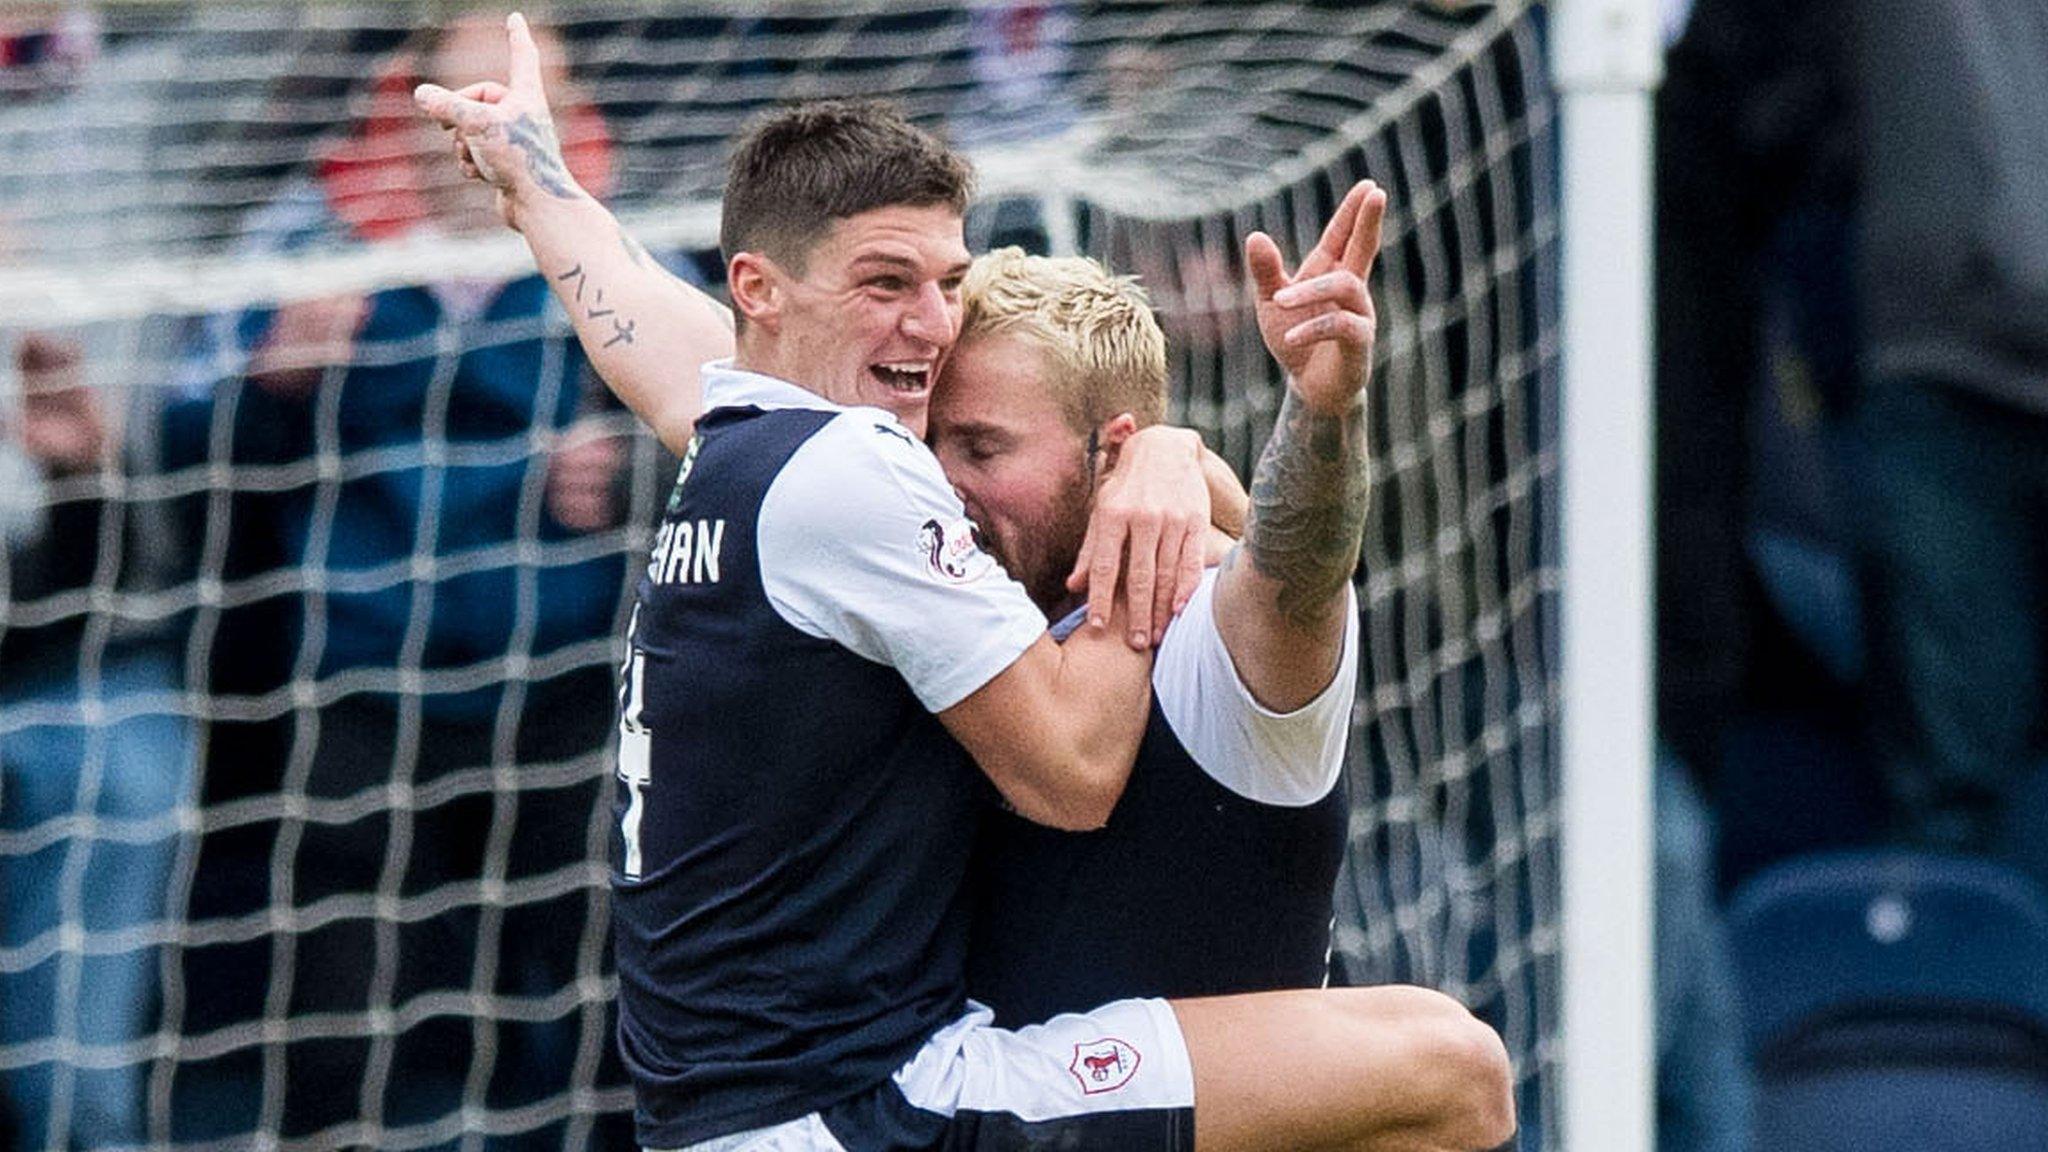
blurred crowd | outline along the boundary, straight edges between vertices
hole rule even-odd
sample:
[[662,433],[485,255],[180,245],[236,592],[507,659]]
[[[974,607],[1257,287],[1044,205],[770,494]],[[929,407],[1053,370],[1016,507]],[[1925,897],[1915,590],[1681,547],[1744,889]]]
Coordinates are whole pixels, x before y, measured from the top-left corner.
[[[2048,559],[2048,173],[2048,9],[2025,0],[1835,4],[1700,0],[1677,7],[1657,111],[1657,703],[1667,773],[1687,797],[1660,810],[1660,882],[1681,869],[1702,923],[1757,878],[1824,854],[1874,848],[1987,861],[2032,895],[2026,916],[2038,920],[2048,876],[2048,678],[2044,678]],[[1680,952],[1667,907],[1659,914],[1666,987],[1689,986],[1699,1031],[1725,1030],[1743,1051],[1732,973],[1743,965],[1713,929]],[[1725,1094],[1705,1093],[1674,1122],[1734,1150],[1743,1132],[1716,1114]],[[2046,953],[2021,962],[2048,971]]]
[[1658,101],[1659,707],[1665,738],[1721,801],[1725,887],[1774,858],[1828,844],[1880,839],[2004,858],[2048,880],[2029,820],[2044,750],[2042,581],[2048,574],[2035,440],[2048,426],[2048,124],[2048,15],[2029,3],[1832,6],[1697,0]]
[[[0,1071],[0,1098],[19,1146],[141,1143],[156,1021],[189,1043],[259,1029],[265,1016],[331,1014],[356,1024],[289,1044],[222,1044],[223,1059],[192,1061],[170,1085],[173,1139],[227,1138],[263,1127],[301,1136],[368,1116],[396,1126],[447,1116],[468,1091],[510,1109],[563,1091],[586,1031],[574,1001],[549,1007],[592,954],[592,865],[611,715],[610,655],[626,573],[619,529],[627,513],[629,440],[538,275],[500,281],[457,278],[375,292],[296,299],[242,312],[14,333],[1,459],[27,490],[9,491],[1,705],[13,718],[1,744],[6,830],[22,837],[0,856],[5,946],[21,950],[0,971],[0,1043],[80,1048]],[[360,81],[351,122],[306,130],[305,156],[237,226],[236,256],[250,258],[416,236],[473,234],[499,226],[487,191],[463,183],[409,93],[426,76],[458,84],[505,74],[504,34],[495,20],[465,19],[396,43]],[[113,74],[150,66],[151,44],[105,44],[89,9],[0,22],[8,116],[33,117],[40,145]],[[553,48],[558,113],[575,176],[599,195],[611,185],[612,151],[602,117],[575,93]],[[456,1010],[396,1028],[361,1021],[431,993],[527,1000],[472,1060],[473,1024]],[[24,216],[78,173],[41,147],[5,189]],[[154,162],[82,129],[76,146],[95,171],[130,172]],[[161,933],[182,923],[226,926],[159,967]],[[477,891],[525,884],[530,894],[480,909]],[[109,942],[83,951],[66,934],[82,930]],[[43,234],[35,250],[62,253],[65,236]]]
[[[0,899],[0,1047],[37,1054],[0,1067],[0,1127],[27,1148],[60,1129],[77,1145],[144,1142],[150,1094],[167,1094],[173,1139],[227,1138],[264,1124],[300,1136],[376,1114],[385,1125],[428,1124],[466,1098],[511,1110],[561,1093],[578,1061],[610,1060],[610,1024],[575,1003],[576,978],[603,944],[590,860],[602,858],[613,655],[633,524],[650,523],[663,466],[589,371],[543,281],[464,279],[70,330],[0,330]],[[2027,1],[1698,0],[1670,6],[1666,81],[1657,99],[1657,539],[1661,1099],[1667,1152],[1736,1152],[1748,1146],[1748,1073],[1720,909],[1743,883],[1775,863],[1824,849],[1890,843],[1991,859],[2048,883],[2048,8]],[[437,32],[331,28],[298,47],[376,62],[360,75],[294,74],[261,95],[277,113],[247,120],[236,165],[201,173],[190,219],[80,223],[62,209],[79,180],[144,180],[167,143],[76,119],[99,89],[162,69],[159,44],[105,30],[90,6],[0,8],[0,258],[226,234],[247,258],[497,229],[489,196],[460,176],[408,99],[422,77],[452,86],[504,73],[497,22],[464,18]],[[952,127],[963,140],[1001,143],[1059,131],[1077,114],[1049,79],[1066,67],[1067,5],[976,5],[964,81],[986,95]],[[644,141],[672,131],[657,101],[591,104],[552,41],[550,82],[569,165],[592,192],[654,195],[663,175],[621,163],[620,125]],[[1139,273],[1180,286],[1171,337],[1201,350],[1227,343],[1229,258],[1209,247]],[[1049,243],[1041,209],[1019,198],[984,206],[971,245]],[[395,1003],[427,1004],[423,1019],[281,1039],[260,1033],[265,1018],[349,1019]],[[158,1031],[219,1045],[152,1084]],[[682,18],[646,22],[655,41],[776,32]],[[1110,66],[1136,91],[1165,65],[1130,45]],[[483,1044],[467,1013],[479,996],[517,1005]],[[345,94],[349,122],[309,122],[294,109]],[[657,62],[596,60],[620,93]],[[168,924],[214,925],[160,963]],[[717,263],[684,252],[663,259],[700,281]],[[251,205],[223,225],[213,203]]]
[[[518,1123],[503,1145],[630,1144],[608,1010],[590,982],[609,968],[603,911],[615,654],[634,523],[650,525],[672,467],[597,382],[541,277],[461,278],[339,295],[293,293],[255,308],[3,332],[0,392],[0,1032],[0,1147],[84,1147],[245,1138],[252,1132],[375,1145],[379,1129],[471,1123],[464,1102],[505,1113],[591,1111],[571,1087],[612,1086],[613,1112],[580,1138],[561,1123]],[[488,189],[466,181],[410,95],[427,78],[454,87],[507,74],[502,20],[476,14],[423,30],[336,21],[264,31],[226,25],[203,34],[221,50],[305,60],[265,83],[207,166],[168,162],[195,120],[165,111],[206,92],[158,36],[108,26],[93,5],[0,8],[0,261],[90,268],[107,259],[208,250],[249,262],[411,238],[479,236],[502,229]],[[972,12],[975,78],[1029,111],[963,118],[961,130],[1014,139],[1060,113],[1034,91],[1060,43],[1058,6],[1021,4]],[[659,103],[622,100],[602,114],[571,75],[559,32],[540,28],[552,106],[571,175],[601,199],[650,173],[623,171],[612,125],[659,114]],[[774,34],[769,20],[642,20],[649,39]],[[1035,215],[1011,205],[987,231],[1004,242],[1038,234]],[[717,260],[682,252],[656,256],[693,279]],[[175,1070],[151,1072],[166,1037],[180,1046]],[[631,61],[609,78],[630,92]]]

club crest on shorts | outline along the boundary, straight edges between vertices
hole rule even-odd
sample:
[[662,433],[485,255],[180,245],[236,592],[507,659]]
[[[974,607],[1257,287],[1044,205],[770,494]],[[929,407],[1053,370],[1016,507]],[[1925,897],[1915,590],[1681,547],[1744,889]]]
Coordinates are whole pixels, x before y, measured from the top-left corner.
[[922,525],[919,535],[919,548],[924,554],[930,571],[936,578],[949,583],[966,583],[980,578],[993,567],[994,559],[980,549],[973,525],[963,518],[946,524],[936,519],[929,519]]
[[1114,1091],[1126,1085],[1136,1073],[1140,1060],[1140,1053],[1127,1042],[1112,1038],[1104,1038],[1076,1045],[1069,1070],[1079,1083],[1084,1094],[1096,1094]]

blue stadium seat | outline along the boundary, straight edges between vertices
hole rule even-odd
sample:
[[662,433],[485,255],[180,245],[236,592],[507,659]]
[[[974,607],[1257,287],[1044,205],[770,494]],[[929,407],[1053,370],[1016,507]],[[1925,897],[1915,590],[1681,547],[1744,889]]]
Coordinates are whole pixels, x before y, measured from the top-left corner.
[[1743,996],[1747,1036],[1759,1079],[1756,1152],[1984,1152],[2048,1149],[2048,899],[2021,877],[1991,863],[1900,852],[1855,852],[1808,856],[1779,865],[1742,887],[1731,910],[1729,929]]

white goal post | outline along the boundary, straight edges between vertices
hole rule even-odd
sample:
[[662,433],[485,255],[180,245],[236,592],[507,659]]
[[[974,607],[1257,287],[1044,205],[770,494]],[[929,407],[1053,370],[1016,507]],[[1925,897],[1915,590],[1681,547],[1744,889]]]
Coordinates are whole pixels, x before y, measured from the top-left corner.
[[1552,67],[1560,102],[1562,151],[1564,391],[1562,423],[1564,592],[1561,629],[1563,816],[1563,1135],[1571,1152],[1628,1152],[1655,1147],[1654,899],[1652,525],[1652,93],[1661,71],[1657,0],[1556,0]]

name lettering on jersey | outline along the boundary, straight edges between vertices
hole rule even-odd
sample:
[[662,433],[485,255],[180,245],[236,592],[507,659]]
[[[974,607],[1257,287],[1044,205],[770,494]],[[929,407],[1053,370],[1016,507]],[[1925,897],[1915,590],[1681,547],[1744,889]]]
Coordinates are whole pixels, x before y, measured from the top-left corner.
[[1068,1069],[1078,1082],[1084,1094],[1091,1095],[1109,1092],[1124,1087],[1135,1075],[1140,1062],[1140,1054],[1135,1047],[1119,1039],[1105,1037],[1091,1042],[1075,1045],[1074,1054]]
[[648,569],[648,578],[656,584],[719,583],[725,518],[710,520],[675,520],[664,523],[658,534]]
[[963,518],[946,523],[931,518],[921,526],[918,543],[931,574],[943,582],[957,584],[970,582],[984,576],[994,568],[994,559],[980,548],[974,526]]

